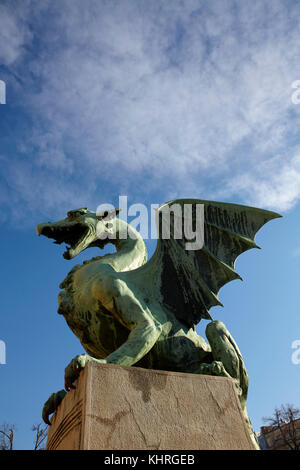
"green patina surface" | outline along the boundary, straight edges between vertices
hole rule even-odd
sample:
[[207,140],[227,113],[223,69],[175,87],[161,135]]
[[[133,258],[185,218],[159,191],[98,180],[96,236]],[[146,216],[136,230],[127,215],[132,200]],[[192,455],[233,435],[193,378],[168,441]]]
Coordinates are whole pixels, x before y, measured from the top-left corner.
[[[206,328],[207,342],[195,332],[195,326],[202,318],[211,319],[209,309],[215,305],[221,305],[218,299],[218,290],[228,282],[240,277],[234,270],[235,258],[245,251],[256,246],[254,239],[256,232],[269,220],[280,216],[276,213],[246,206],[194,199],[183,199],[169,202],[160,207],[157,213],[159,222],[163,212],[176,204],[183,209],[185,204],[192,204],[195,219],[197,203],[204,205],[204,246],[197,250],[186,250],[186,238],[177,239],[172,236],[175,222],[170,210],[170,239],[163,239],[161,235],[161,223],[159,223],[159,236],[155,253],[147,263],[146,244],[135,229],[117,217],[118,210],[98,215],[84,208],[68,212],[67,217],[55,223],[45,223],[37,226],[37,233],[54,239],[57,244],[64,243],[70,245],[63,255],[68,260],[89,247],[96,246],[102,248],[108,243],[114,243],[117,252],[94,258],[74,267],[60,285],[58,313],[63,315],[69,327],[79,339],[87,354],[76,356],[65,369],[65,390],[70,390],[81,369],[89,361],[185,372],[231,377],[235,381],[241,405],[255,449],[257,445],[246,410],[246,403],[248,388],[248,375],[239,349],[223,323],[219,321],[211,321]],[[44,406],[43,418],[49,424],[49,414],[54,411],[66,393],[62,390],[51,396]]]

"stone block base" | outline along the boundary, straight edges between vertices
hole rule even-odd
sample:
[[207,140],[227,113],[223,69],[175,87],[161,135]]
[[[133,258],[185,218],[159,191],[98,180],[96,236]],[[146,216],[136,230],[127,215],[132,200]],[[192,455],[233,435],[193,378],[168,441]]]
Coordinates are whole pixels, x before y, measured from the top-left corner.
[[81,373],[75,385],[77,389],[69,391],[51,420],[47,443],[47,450],[159,450],[193,450],[254,449],[246,427],[233,381],[228,378],[180,373],[121,366],[90,363]]

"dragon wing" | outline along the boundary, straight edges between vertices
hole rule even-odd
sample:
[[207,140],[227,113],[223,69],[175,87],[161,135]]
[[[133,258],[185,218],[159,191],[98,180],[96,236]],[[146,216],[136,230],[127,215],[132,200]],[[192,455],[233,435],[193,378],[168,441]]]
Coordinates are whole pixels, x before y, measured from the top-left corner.
[[[276,213],[252,207],[240,205],[195,199],[183,199],[168,202],[157,209],[158,240],[156,250],[151,259],[143,267],[131,272],[142,288],[147,286],[147,290],[152,299],[158,302],[174,314],[178,320],[190,327],[194,327],[202,318],[211,319],[209,309],[213,306],[222,305],[218,298],[218,293],[221,287],[234,279],[241,278],[234,270],[235,259],[242,253],[252,248],[259,248],[254,241],[255,234],[264,224],[273,219],[281,216]],[[192,240],[185,237],[184,224],[188,221],[184,219],[184,208],[187,204],[193,209],[190,213],[194,228],[196,224],[197,205],[202,205],[202,216],[204,216],[204,235],[203,246],[198,249],[186,249],[187,245]],[[167,239],[162,236],[162,217],[169,211],[170,217],[170,235]],[[181,208],[183,217],[178,217],[171,211],[175,204]],[[182,238],[176,238],[173,234],[181,232],[177,222],[181,224]]]

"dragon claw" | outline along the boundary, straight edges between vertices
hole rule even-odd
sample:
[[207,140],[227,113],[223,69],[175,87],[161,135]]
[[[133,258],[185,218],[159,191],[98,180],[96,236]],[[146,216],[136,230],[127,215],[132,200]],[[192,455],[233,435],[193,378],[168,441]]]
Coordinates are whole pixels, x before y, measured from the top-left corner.
[[76,388],[73,384],[74,381],[79,377],[80,373],[80,372],[85,366],[88,359],[88,356],[84,354],[85,355],[78,355],[74,358],[73,358],[69,364],[65,369],[65,389],[67,392],[71,390]]
[[214,361],[211,363],[204,363],[200,365],[199,372],[200,374],[211,375],[217,376],[230,377],[221,361]]
[[44,422],[48,425],[52,425],[49,419],[50,414],[54,413],[63,399],[66,393],[64,389],[59,391],[51,394],[51,395],[45,403],[43,409],[42,414],[42,418]]

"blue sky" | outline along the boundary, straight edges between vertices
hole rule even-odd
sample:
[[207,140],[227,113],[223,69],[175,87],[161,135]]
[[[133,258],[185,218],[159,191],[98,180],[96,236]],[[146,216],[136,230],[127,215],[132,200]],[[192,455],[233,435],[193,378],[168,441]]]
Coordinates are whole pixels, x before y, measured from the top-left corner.
[[[73,265],[98,252],[93,249],[68,262],[62,258],[62,249],[36,236],[34,227],[41,222],[63,218],[67,210],[86,206],[93,210],[102,202],[117,204],[119,195],[128,195],[128,203],[160,204],[172,199],[187,197],[242,203],[277,211],[285,217],[270,222],[256,237],[263,250],[251,250],[238,259],[236,268],[245,282],[235,281],[221,289],[220,298],[225,307],[211,309],[212,318],[224,321],[239,345],[250,375],[248,410],[256,430],[262,425],[262,416],[270,416],[275,406],[289,402],[299,407],[300,366],[292,363],[292,342],[300,338],[298,311],[300,244],[299,234],[300,164],[300,106],[292,102],[292,83],[300,78],[300,1],[244,1],[158,0],[151,2],[140,0],[88,0],[83,3],[77,0],[0,0],[0,80],[5,81],[7,89],[6,104],[0,106],[0,211],[2,259],[1,280],[0,340],[6,341],[7,365],[0,365],[0,420],[17,424],[16,447],[31,448],[31,425],[40,421],[41,408],[50,393],[62,388],[64,368],[83,349],[57,312],[58,285]],[[201,322],[198,330],[202,335],[206,322]],[[154,243],[148,242],[149,253],[153,253]]]

